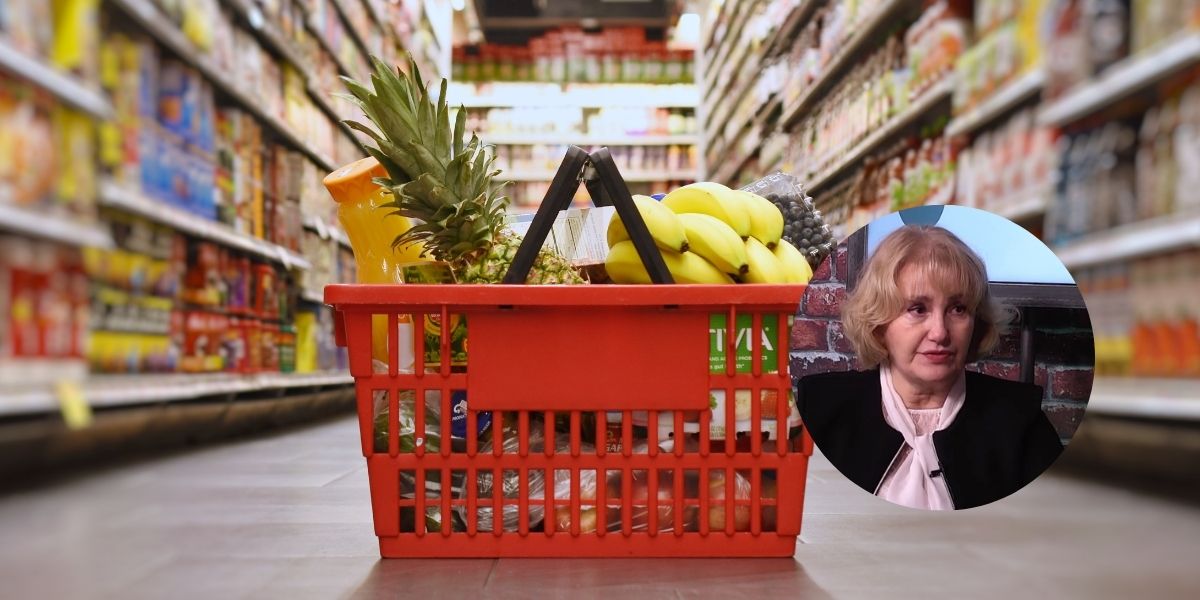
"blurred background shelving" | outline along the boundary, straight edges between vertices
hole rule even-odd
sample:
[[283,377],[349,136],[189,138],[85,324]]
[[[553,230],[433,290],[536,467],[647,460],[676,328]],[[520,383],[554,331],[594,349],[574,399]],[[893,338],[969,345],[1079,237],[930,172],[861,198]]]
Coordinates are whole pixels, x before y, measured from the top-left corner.
[[344,88],[338,76],[366,77],[369,53],[395,64],[408,52],[428,77],[449,73],[449,6],[443,2],[376,0],[119,0],[50,2],[11,0],[0,9],[0,290],[0,417],[3,432],[62,413],[71,427],[68,403],[101,413],[210,398],[224,402],[334,392],[346,408],[352,396],[342,351],[333,343],[332,315],[321,299],[324,284],[354,280],[352,254],[320,179],[331,170],[363,156],[357,135],[340,120],[358,116],[354,105],[334,95]]
[[[1088,412],[1100,418],[1154,420],[1170,427],[1193,422],[1200,379],[1200,303],[1195,292],[1200,282],[1200,206],[1195,192],[1200,176],[1200,2],[1041,0],[1035,2],[884,0],[805,0],[785,1],[730,0],[709,4],[701,34],[701,136],[706,149],[704,177],[734,186],[779,169],[799,175],[841,238],[883,214],[910,206],[952,203],[987,209],[1019,222],[1053,248],[1074,275],[1087,301],[1096,338],[1097,375]],[[1181,450],[1180,432],[1140,437],[1160,440],[1159,458]],[[1121,428],[1097,427],[1094,431],[1115,432]]]

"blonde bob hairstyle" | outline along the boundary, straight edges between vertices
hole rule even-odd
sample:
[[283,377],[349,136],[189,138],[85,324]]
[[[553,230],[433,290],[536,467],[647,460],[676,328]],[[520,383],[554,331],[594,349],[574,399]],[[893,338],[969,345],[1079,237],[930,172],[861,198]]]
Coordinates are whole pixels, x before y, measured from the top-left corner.
[[944,292],[961,294],[975,320],[971,343],[966,362],[972,362],[990,353],[997,344],[1001,331],[1011,319],[1009,310],[990,296],[986,268],[981,258],[956,236],[944,228],[920,225],[906,225],[886,237],[878,246],[866,265],[854,291],[848,296],[841,310],[844,331],[865,369],[874,368],[888,359],[888,352],[883,342],[883,328],[904,312],[906,299],[902,295],[897,278],[904,267],[914,265],[925,278]]

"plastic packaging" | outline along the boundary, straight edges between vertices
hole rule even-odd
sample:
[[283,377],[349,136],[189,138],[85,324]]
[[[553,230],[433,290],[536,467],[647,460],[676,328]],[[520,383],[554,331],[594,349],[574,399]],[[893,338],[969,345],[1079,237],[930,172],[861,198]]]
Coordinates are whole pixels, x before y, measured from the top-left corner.
[[814,269],[830,254],[837,243],[824,220],[821,212],[816,209],[812,199],[805,191],[802,183],[796,177],[776,171],[740,189],[763,196],[777,205],[783,213],[785,221],[784,238],[794,246],[803,254]]

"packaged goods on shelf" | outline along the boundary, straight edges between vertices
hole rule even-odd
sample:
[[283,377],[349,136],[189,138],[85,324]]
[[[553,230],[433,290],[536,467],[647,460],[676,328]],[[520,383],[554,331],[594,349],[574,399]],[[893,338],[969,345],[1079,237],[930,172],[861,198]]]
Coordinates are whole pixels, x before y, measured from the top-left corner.
[[1200,251],[1188,250],[1079,270],[1075,276],[1088,300],[1089,311],[1096,334],[1096,369],[1098,375],[1161,377],[1200,377],[1200,315],[1193,299],[1200,281]]
[[[1058,0],[1049,7],[1047,29],[1051,35],[1046,48],[1046,62],[1048,70],[1046,97],[1056,98],[1082,82],[1097,75],[1130,54],[1132,33],[1145,25],[1130,19],[1130,2],[1121,0]],[[1172,4],[1181,7],[1194,2],[1177,2]],[[1142,37],[1139,44],[1150,41]],[[1138,13],[1147,13],[1139,8]]]
[[0,141],[0,204],[10,204],[42,214],[54,215],[76,222],[94,221],[97,178],[95,163],[95,124],[88,116],[63,106],[34,88],[0,75]]
[[53,2],[42,0],[8,0],[0,11],[0,40],[20,52],[45,62],[89,84],[97,82],[99,67],[97,47],[99,43],[96,25],[99,21],[100,2],[96,0],[60,0]]
[[950,140],[940,132],[931,136],[911,137],[898,141],[890,147],[867,158],[857,176],[821,195],[819,204],[832,216],[831,223],[838,223],[837,218],[846,218],[835,234],[841,236],[848,235],[870,222],[891,212],[925,204],[945,204],[954,199],[954,189],[956,162]]
[[484,135],[520,134],[525,135],[561,135],[566,142],[572,137],[596,136],[631,137],[650,135],[683,135],[695,133],[696,124],[694,111],[686,109],[650,108],[602,108],[594,111],[575,108],[531,107],[521,108],[505,108],[475,109],[468,112],[467,130]]
[[34,241],[16,236],[0,235],[0,307],[4,316],[0,328],[0,360],[78,359],[84,356],[89,315],[88,287],[81,256],[77,250]]
[[599,34],[590,34],[576,28],[559,29],[531,39],[528,46],[510,46],[486,44],[473,48],[459,47],[454,48],[452,79],[457,82],[526,81],[549,82],[622,83],[689,83],[694,80],[692,51],[669,49],[665,43],[645,40],[645,29],[637,27],[604,28]]
[[1060,144],[1061,167],[1058,172],[1062,182],[1050,206],[1047,222],[1047,238],[1054,243],[1061,243],[1081,236],[1134,222],[1180,214],[1190,214],[1200,207],[1194,191],[1200,183],[1200,84],[1193,83],[1179,93],[1168,96],[1137,119],[1110,122],[1098,127],[1065,135]]
[[1053,194],[1058,158],[1057,131],[1038,124],[1034,110],[1028,109],[1017,113],[1000,126],[977,136],[969,147],[959,150],[956,160],[957,170],[956,203],[991,211],[1004,215],[1014,207],[1032,202],[1043,208]]
[[[696,158],[693,146],[608,146],[616,163],[623,173],[637,173],[662,172],[666,178],[672,173],[694,170]],[[568,145],[563,144],[503,145],[496,148],[496,167],[504,171],[498,178],[504,179],[506,173],[517,172],[530,172],[545,173],[548,181],[552,177]]]
[[992,1],[976,3],[975,43],[962,54],[956,65],[955,107],[959,114],[974,107],[1004,86],[1043,63],[1046,41],[1039,29],[1046,17],[1051,2],[1015,2]]
[[965,23],[940,2],[930,7],[902,36],[893,36],[877,51],[862,61],[830,90],[826,99],[798,124],[796,137],[802,146],[803,160],[800,164],[810,172],[818,172],[841,159],[855,144],[892,117],[905,111],[911,102],[929,90],[931,86],[951,74],[951,66],[962,51],[965,39]]
[[303,236],[302,253],[308,259],[312,266],[300,275],[299,284],[310,298],[321,298],[326,285],[337,283],[355,281],[356,277],[352,252],[337,240],[322,237],[317,232],[305,231]]
[[1130,12],[1132,23],[1130,33],[1130,51],[1135,54],[1148,50],[1163,40],[1169,39],[1182,31],[1200,26],[1200,2],[1193,0],[1180,0],[1173,2],[1155,2],[1151,0],[1131,0]]

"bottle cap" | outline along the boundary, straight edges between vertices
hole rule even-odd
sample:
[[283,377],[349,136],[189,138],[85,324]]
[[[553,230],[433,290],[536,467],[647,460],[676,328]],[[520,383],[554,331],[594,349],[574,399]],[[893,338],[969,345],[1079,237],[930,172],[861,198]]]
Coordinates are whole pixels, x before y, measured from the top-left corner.
[[388,177],[388,172],[374,157],[367,157],[344,166],[326,176],[322,181],[335,201],[341,203],[358,201],[375,193],[380,188],[371,180],[376,177]]

